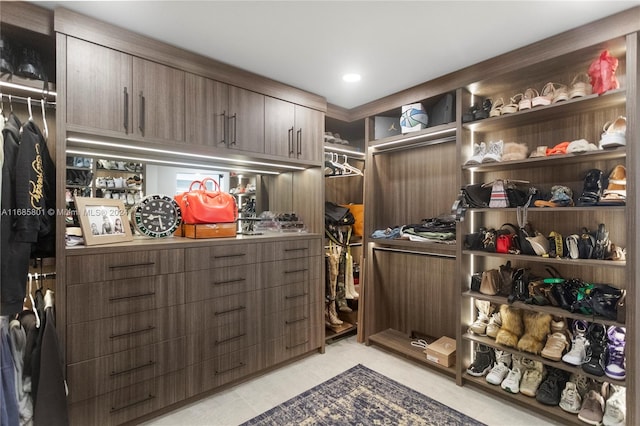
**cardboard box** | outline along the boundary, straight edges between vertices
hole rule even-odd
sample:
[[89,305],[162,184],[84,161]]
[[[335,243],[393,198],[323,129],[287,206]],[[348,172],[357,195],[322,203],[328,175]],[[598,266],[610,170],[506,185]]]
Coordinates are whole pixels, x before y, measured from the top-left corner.
[[231,223],[203,224],[183,224],[182,226],[184,237],[197,239],[208,238],[235,237],[237,233],[237,226],[235,222]]
[[455,362],[456,352],[456,340],[445,336],[444,336],[428,345],[424,352],[426,352],[427,360],[448,367],[452,366]]
[[374,139],[380,139],[392,136],[401,135],[400,117],[395,117],[377,116],[374,118],[375,124],[374,129]]

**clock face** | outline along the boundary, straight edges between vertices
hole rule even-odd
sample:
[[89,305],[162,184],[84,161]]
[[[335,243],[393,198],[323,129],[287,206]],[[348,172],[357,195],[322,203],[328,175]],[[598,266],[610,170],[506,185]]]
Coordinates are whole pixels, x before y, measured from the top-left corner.
[[181,221],[181,211],[176,201],[170,197],[165,195],[150,195],[143,199],[135,208],[133,212],[133,221],[136,228],[141,234],[156,238],[159,238],[171,236],[179,228]]

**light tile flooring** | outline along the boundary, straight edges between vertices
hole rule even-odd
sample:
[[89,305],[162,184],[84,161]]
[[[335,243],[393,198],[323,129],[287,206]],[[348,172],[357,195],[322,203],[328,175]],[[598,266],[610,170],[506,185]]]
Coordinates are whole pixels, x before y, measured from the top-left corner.
[[359,363],[489,425],[549,425],[553,424],[524,410],[517,406],[508,404],[497,398],[469,386],[458,387],[453,380],[376,347],[357,343],[355,335],[327,345],[325,354],[314,354],[284,367],[184,407],[143,424],[147,426],[172,426],[185,425],[217,426],[238,425]]

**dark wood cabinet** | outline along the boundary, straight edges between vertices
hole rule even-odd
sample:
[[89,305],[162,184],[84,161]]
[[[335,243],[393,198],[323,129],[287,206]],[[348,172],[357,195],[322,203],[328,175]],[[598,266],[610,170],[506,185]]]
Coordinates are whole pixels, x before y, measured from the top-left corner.
[[230,85],[229,90],[229,107],[227,141],[227,147],[234,150],[257,153],[264,153],[265,105],[265,96],[261,94]]
[[187,73],[185,77],[186,95],[185,101],[186,143],[214,147],[224,147],[227,143],[227,129],[229,114],[229,88],[227,84],[193,74]]

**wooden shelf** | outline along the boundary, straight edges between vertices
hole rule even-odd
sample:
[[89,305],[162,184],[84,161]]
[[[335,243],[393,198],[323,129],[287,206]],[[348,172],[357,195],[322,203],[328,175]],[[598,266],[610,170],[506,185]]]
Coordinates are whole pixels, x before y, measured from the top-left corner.
[[403,239],[378,239],[372,238],[369,242],[374,249],[392,249],[409,253],[416,252],[420,254],[451,257],[456,255],[456,244],[448,244],[424,242],[416,242]]
[[369,146],[379,151],[383,151],[387,149],[394,149],[400,147],[407,147],[420,146],[441,143],[451,142],[456,143],[456,123],[454,122],[427,128],[419,131],[399,135],[375,140],[369,142]]
[[[399,331],[392,329],[388,329],[381,332],[369,336],[369,342],[386,349],[394,353],[405,357],[420,364],[437,370],[455,378],[455,363],[452,367],[448,367],[428,361],[424,352],[424,349],[412,346],[411,343],[412,339],[407,335]],[[431,343],[438,338],[427,338],[427,343]]]
[[626,261],[599,260],[595,259],[586,259],[548,258],[539,256],[508,254],[497,253],[474,250],[463,250],[463,255],[471,255],[487,257],[497,257],[512,260],[518,260],[526,262],[566,265],[573,266],[596,267],[601,266],[617,268],[626,268]]
[[[556,208],[534,207],[527,208],[527,214],[532,213],[543,212],[550,213],[565,212],[588,211],[614,211],[618,210],[624,213],[626,208],[625,204],[618,206],[595,206],[573,207],[560,207]],[[474,213],[499,212],[517,212],[517,208],[469,208],[465,211]]]
[[463,297],[471,298],[490,301],[491,303],[499,305],[508,304],[513,307],[531,311],[548,313],[554,316],[582,320],[589,322],[597,322],[609,326],[616,326],[625,327],[625,324],[612,320],[603,317],[573,313],[558,307],[546,305],[547,306],[533,305],[518,301],[509,304],[506,297],[502,296],[497,296],[485,295],[477,292],[467,291],[462,293]]

